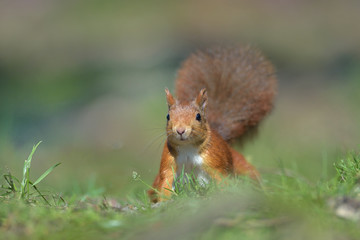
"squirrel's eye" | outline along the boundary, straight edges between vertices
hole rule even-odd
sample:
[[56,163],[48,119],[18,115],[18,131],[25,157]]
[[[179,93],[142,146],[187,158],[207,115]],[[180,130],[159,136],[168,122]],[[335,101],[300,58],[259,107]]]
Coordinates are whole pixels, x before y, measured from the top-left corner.
[[198,113],[196,116],[196,120],[199,121],[201,121],[201,115]]
[[170,118],[170,117],[168,113],[166,117],[169,122]]

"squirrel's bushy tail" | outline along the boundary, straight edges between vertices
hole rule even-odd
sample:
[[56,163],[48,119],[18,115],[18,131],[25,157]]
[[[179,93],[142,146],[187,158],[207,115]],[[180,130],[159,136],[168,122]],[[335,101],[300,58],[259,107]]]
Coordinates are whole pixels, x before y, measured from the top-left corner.
[[207,118],[211,128],[215,130],[227,141],[243,136],[246,131],[255,128],[263,117],[272,110],[273,100],[277,90],[277,81],[273,65],[262,55],[260,51],[249,46],[239,46],[237,47],[215,47],[204,50],[191,55],[183,64],[178,73],[176,84],[176,92],[177,96],[180,101],[190,101],[194,99],[202,88],[206,88],[208,96],[207,114]]

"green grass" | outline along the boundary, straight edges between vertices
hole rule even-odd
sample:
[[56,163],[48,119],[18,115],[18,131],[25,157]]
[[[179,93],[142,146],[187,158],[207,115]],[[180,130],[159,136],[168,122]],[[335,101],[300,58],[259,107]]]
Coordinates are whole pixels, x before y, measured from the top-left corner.
[[[246,178],[227,179],[225,184],[211,183],[205,186],[185,175],[179,176],[171,200],[157,205],[151,205],[144,191],[136,192],[125,201],[110,198],[93,189],[88,189],[89,194],[74,196],[65,196],[63,201],[49,200],[55,193],[44,194],[34,187],[54,169],[54,165],[33,183],[30,179],[30,166],[33,155],[38,145],[35,145],[24,166],[24,175],[21,182],[9,173],[5,174],[3,189],[0,196],[0,239],[19,239],[23,238],[42,239],[167,239],[332,239],[360,239],[359,220],[345,215],[337,216],[336,209],[349,201],[342,202],[341,199],[345,197],[353,202],[359,202],[360,164],[360,155],[354,152],[348,154],[334,164],[336,172],[331,178],[315,182],[311,182],[300,176],[292,169],[285,169],[280,163],[279,172],[275,174],[263,174],[261,184],[255,184]],[[133,173],[134,180],[148,184],[141,179],[139,174]],[[187,184],[181,184],[186,176],[189,180]]]
[[28,203],[38,203],[39,199],[51,207],[51,204],[49,198],[51,198],[56,206],[60,201],[65,202],[61,196],[57,196],[53,195],[49,196],[43,193],[38,189],[37,185],[58,166],[61,164],[59,163],[55,164],[48,169],[39,177],[34,181],[30,181],[30,171],[32,159],[35,152],[41,142],[41,141],[34,145],[30,154],[26,160],[24,161],[23,174],[22,180],[20,182],[16,177],[11,174],[10,170],[8,170],[8,173],[3,175],[5,180],[5,184],[1,185],[0,188],[5,192],[0,195],[1,197],[10,199],[18,197]]

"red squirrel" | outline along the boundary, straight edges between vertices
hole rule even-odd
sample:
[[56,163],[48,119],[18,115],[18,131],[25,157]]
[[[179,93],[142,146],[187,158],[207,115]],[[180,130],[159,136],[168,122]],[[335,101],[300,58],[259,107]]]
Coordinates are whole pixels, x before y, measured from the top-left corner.
[[166,131],[167,137],[162,154],[159,172],[154,181],[152,190],[148,192],[152,202],[167,200],[172,192],[168,190],[173,188],[173,181],[183,171],[198,179],[202,183],[206,184],[210,179],[221,180],[223,176],[236,175],[247,175],[254,179],[259,179],[259,173],[242,155],[231,148],[230,143],[237,138],[241,140],[247,136],[246,132],[253,132],[257,127],[259,122],[271,111],[277,87],[277,81],[273,65],[263,56],[259,50],[249,46],[239,46],[235,47],[215,47],[194,53],[184,62],[178,73],[176,81],[176,91],[177,99],[175,99],[168,89],[165,89],[168,108]]

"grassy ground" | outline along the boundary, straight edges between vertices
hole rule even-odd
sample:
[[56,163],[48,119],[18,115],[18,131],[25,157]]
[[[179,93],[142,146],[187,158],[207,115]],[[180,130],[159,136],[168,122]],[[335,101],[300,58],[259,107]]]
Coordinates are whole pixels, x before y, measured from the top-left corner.
[[[32,177],[24,172],[24,180],[18,182],[8,175],[2,187],[0,202],[0,239],[17,239],[21,238],[42,239],[48,238],[57,239],[211,239],[358,239],[360,235],[359,229],[360,211],[359,185],[360,177],[360,155],[353,152],[348,154],[334,164],[335,176],[326,180],[311,182],[300,176],[292,169],[285,169],[279,161],[279,172],[264,174],[261,184],[255,184],[244,178],[228,180],[229,184],[223,185],[211,184],[205,187],[196,184],[179,187],[171,200],[161,204],[151,205],[143,191],[139,191],[123,202],[103,196],[100,192],[94,194],[97,189],[89,189],[88,195],[60,196],[54,193],[44,192],[40,189],[34,190],[21,190],[22,183],[28,181],[31,188],[36,182],[29,181]],[[134,174],[134,181],[142,181],[141,176]],[[29,165],[25,164],[24,169],[29,169]],[[20,187],[11,187],[12,184]]]

